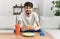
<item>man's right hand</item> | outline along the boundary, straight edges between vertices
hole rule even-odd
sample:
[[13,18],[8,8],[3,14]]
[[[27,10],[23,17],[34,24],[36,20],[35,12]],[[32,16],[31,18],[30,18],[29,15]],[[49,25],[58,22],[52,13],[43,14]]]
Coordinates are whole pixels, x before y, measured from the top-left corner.
[[23,30],[23,31],[27,30],[26,27],[22,27],[21,30]]
[[31,26],[26,26],[21,28],[23,29],[21,30],[25,30],[23,31],[28,30],[32,30],[34,28]]

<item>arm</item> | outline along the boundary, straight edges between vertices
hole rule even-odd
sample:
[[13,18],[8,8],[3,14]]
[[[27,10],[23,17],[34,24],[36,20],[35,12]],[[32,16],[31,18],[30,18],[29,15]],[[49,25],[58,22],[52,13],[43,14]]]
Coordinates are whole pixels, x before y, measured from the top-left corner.
[[41,28],[41,24],[40,24],[38,15],[35,13],[34,12],[34,16],[36,25],[34,28],[35,30],[39,30]]
[[37,27],[39,30],[41,28],[40,23],[39,21],[36,21]]
[[18,20],[18,23],[16,24],[20,25],[20,27],[22,30],[26,30],[26,27],[25,26],[21,27],[21,23],[22,23],[21,20]]
[[39,30],[41,27],[39,21],[36,21],[37,26],[34,27],[35,30]]

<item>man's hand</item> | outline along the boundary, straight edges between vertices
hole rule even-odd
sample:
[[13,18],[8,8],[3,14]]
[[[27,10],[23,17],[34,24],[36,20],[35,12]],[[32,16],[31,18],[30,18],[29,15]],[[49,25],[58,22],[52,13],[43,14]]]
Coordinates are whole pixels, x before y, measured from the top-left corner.
[[22,27],[21,30],[25,31],[26,29],[26,27]]
[[22,30],[25,30],[23,31],[28,30],[33,30],[34,28],[35,27],[29,25],[27,26],[22,27]]
[[33,30],[35,28],[32,26],[26,26],[27,30]]
[[34,30],[39,30],[41,27],[39,21],[36,21],[37,26],[34,26]]

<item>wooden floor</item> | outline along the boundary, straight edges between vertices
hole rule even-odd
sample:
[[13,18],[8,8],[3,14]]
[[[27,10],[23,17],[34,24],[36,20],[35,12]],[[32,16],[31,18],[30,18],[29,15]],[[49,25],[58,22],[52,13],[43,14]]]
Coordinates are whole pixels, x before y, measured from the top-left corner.
[[45,32],[45,36],[40,36],[39,33],[36,33],[36,35],[32,37],[25,37],[21,35],[17,36],[13,33],[0,33],[0,39],[51,39],[53,38],[49,35],[47,35],[49,34]]

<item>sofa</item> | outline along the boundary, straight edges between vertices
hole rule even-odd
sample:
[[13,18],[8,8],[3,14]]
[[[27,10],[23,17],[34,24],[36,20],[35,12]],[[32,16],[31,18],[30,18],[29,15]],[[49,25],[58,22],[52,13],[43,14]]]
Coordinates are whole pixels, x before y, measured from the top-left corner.
[[40,16],[40,20],[41,26],[43,29],[59,29],[60,27],[60,16],[56,16],[50,17]]
[[9,29],[13,29],[16,22],[16,16],[0,16],[0,30],[1,30],[5,29],[3,30],[7,29],[5,30]]
[[[46,29],[58,29],[60,26],[60,16],[56,16],[50,17],[40,16],[40,20],[41,28]],[[16,23],[16,16],[0,16],[0,29],[14,29],[14,27]]]

